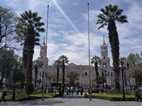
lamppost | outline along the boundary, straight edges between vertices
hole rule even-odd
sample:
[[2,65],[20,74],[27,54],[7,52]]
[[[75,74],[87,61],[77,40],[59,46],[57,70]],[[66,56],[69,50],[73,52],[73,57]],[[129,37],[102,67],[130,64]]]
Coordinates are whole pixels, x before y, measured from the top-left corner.
[[124,72],[126,68],[125,65],[126,59],[125,58],[121,58],[120,62],[122,74],[121,73],[122,77],[122,87],[123,99],[125,102],[125,80],[124,75],[125,77]]

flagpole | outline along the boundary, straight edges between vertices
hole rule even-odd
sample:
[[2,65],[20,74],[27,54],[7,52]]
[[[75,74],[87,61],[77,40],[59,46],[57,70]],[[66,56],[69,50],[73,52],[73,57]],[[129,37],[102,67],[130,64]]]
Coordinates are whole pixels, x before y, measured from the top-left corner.
[[[46,57],[47,55],[47,47],[48,33],[48,26],[49,12],[49,3],[47,6],[47,17],[46,30],[46,37],[44,38],[46,38],[45,42],[46,46]],[[42,78],[42,100],[44,100],[44,92],[46,83],[44,80],[45,80],[44,75],[44,70],[43,72],[42,75],[43,73]],[[44,68],[45,70],[45,65]],[[45,83],[43,83],[44,81]]]
[[88,55],[89,69],[89,101],[92,101],[92,87],[91,74],[91,69],[90,64],[91,66],[90,59],[90,12],[89,14],[90,10],[90,3],[88,1]]
[[[49,22],[48,24],[49,20],[49,5],[47,5],[47,17],[46,30],[46,44],[47,44],[48,34],[48,30]],[[46,46],[47,46],[48,45],[46,45]]]

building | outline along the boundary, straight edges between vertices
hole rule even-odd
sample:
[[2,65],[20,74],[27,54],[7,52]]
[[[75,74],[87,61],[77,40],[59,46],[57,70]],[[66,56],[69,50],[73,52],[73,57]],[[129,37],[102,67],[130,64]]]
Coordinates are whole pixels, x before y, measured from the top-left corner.
[[[41,88],[44,86],[45,88],[50,87],[56,85],[57,79],[57,73],[56,66],[54,65],[48,65],[47,50],[47,41],[46,43],[44,39],[42,46],[41,44],[40,52],[40,56],[38,59],[38,61],[42,63],[42,66],[38,67],[37,77],[35,77],[35,69],[34,71],[33,77],[34,83],[36,80],[37,84],[36,88]],[[108,46],[104,39],[103,42],[100,48],[101,48],[101,54],[100,58],[101,62],[100,62],[98,70],[99,71],[99,75],[103,80],[103,84],[102,82],[103,87],[111,89],[115,88],[114,87],[114,74],[112,66],[110,64],[110,59],[108,55]],[[76,85],[85,88],[83,89],[88,89],[89,87],[90,82],[89,81],[89,66],[87,65],[77,65],[72,63],[67,65],[66,64],[65,75],[65,84],[68,85],[69,85],[70,81],[69,75],[71,72],[76,73],[77,73],[78,77],[77,79],[76,77],[75,83]],[[93,66],[91,66],[91,75],[92,87],[95,87],[96,83],[96,77],[95,70]],[[125,74],[126,72],[125,76],[126,80],[125,86],[131,86],[132,84],[131,82],[134,82],[132,78],[132,81],[131,80],[127,74],[128,73],[126,69]],[[60,68],[59,82],[61,85],[62,81],[62,71]],[[121,69],[120,71],[120,84],[122,88],[122,82]]]
[[37,61],[39,62],[36,63],[37,69],[34,68],[33,71],[33,81],[35,88],[39,89],[44,88],[44,89],[48,87],[47,86],[51,85],[49,83],[49,81],[47,76],[48,74],[48,69],[47,71],[48,67],[48,63],[47,52],[47,43],[45,39],[44,38],[43,42],[40,47],[40,56]]
[[106,42],[104,41],[106,40],[103,40],[103,44],[101,46],[101,58],[100,56],[101,60],[101,63],[99,69],[100,74],[105,80],[104,85],[111,86],[111,87],[114,86],[113,81],[113,72],[112,68],[110,64],[110,58],[108,56],[108,46]]

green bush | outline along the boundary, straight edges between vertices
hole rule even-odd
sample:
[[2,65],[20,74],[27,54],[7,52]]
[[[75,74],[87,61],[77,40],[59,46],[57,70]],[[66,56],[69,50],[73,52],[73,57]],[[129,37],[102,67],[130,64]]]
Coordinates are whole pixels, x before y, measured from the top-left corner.
[[[123,101],[122,94],[118,93],[120,94],[116,94],[112,93],[113,94],[109,93],[93,93],[92,96],[92,98],[101,99],[113,101]],[[126,97],[125,101],[134,101],[135,100],[135,96],[133,95],[126,95]],[[90,97],[88,96],[90,95],[85,95],[86,98]]]
[[33,93],[34,89],[34,88],[33,84],[27,84],[26,87],[26,93],[29,95]]

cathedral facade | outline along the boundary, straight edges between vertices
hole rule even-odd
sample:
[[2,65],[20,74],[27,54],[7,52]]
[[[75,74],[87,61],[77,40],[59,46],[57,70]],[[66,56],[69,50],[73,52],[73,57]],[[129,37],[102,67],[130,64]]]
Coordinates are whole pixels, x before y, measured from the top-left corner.
[[105,81],[105,85],[107,85],[113,87],[114,86],[113,81],[114,76],[113,78],[114,74],[112,68],[110,64],[110,59],[108,55],[108,46],[106,42],[104,41],[106,40],[103,40],[103,44],[101,46],[101,55],[100,60],[101,58],[101,63],[99,69],[99,71],[102,77],[104,77]]
[[45,39],[44,40],[43,42],[40,46],[40,56],[37,60],[36,67],[37,65],[37,69],[33,68],[33,83],[36,89],[42,89],[40,88],[45,89],[49,86],[49,82],[47,74],[48,76],[48,69],[47,71],[48,67],[48,63],[47,52],[47,43]]
[[[56,66],[54,65],[48,65],[47,50],[47,42],[44,38],[44,40],[40,47],[40,55],[38,59],[37,60],[38,62],[37,69],[33,68],[33,83],[35,87],[35,88],[39,89],[43,88],[46,89],[55,85],[56,85],[57,79],[57,73]],[[89,72],[89,66],[87,65],[78,65],[71,63],[67,65],[66,64],[65,73],[65,85],[69,85],[72,80],[74,80],[74,82],[76,85],[85,89],[88,89],[90,85],[90,78],[91,80],[92,88],[95,88],[96,86],[96,74],[94,66],[92,64],[90,68],[91,69]],[[115,85],[114,84],[114,73],[113,68],[110,63],[110,59],[108,55],[108,44],[107,44],[104,39],[103,42],[101,46],[100,47],[101,51],[100,52],[100,61],[98,69],[100,79],[98,80],[101,80],[99,86],[111,89],[113,89]],[[125,87],[126,89],[130,89],[134,87],[135,86],[135,82],[133,78],[129,76],[129,71],[127,68],[127,60],[126,58],[124,63],[126,68],[124,71],[125,81]],[[62,81],[62,71],[60,68],[59,77],[59,82],[61,85]],[[123,85],[122,80],[122,71],[120,68],[120,81],[121,89]],[[76,76],[72,76],[73,73],[77,75]],[[74,79],[71,79],[72,78]]]
[[[38,68],[37,76],[36,74],[37,77],[35,77],[35,70],[33,70],[33,79],[35,83],[35,79],[38,83],[36,87],[38,88],[42,88],[44,85],[44,88],[46,88],[50,87],[56,83],[57,74],[56,66],[54,65],[48,65],[47,50],[47,42],[46,44],[45,40],[41,46],[40,51],[40,57],[38,59],[42,64],[43,65]],[[89,74],[92,74],[91,75],[92,88],[93,87],[95,87],[96,81],[95,82],[96,78],[95,69],[91,64],[91,72],[89,73],[89,67],[88,65],[77,65],[72,63],[66,66],[65,75],[65,84],[68,85],[70,81],[70,78],[68,77],[71,72],[77,73],[78,77],[75,81],[75,83],[81,87],[85,88],[86,89],[88,88],[90,83],[89,80]],[[114,86],[113,81],[113,74],[112,67],[110,65],[110,58],[108,56],[108,46],[104,39],[102,46],[101,44],[101,55],[100,60],[101,58],[101,63],[100,63],[98,71],[99,71],[99,76],[103,77],[105,79],[103,83],[105,85],[103,86],[108,86],[112,88]],[[62,81],[62,70],[60,70],[59,77],[59,83],[63,82]]]

